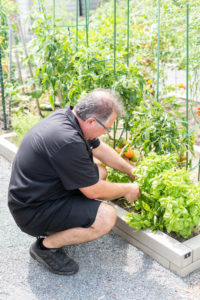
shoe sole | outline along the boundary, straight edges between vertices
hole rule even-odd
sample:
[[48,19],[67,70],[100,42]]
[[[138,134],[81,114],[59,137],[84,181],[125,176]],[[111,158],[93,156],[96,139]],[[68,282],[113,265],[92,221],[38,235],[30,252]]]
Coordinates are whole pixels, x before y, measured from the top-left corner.
[[36,254],[32,252],[32,249],[30,249],[30,256],[35,260],[44,266],[50,271],[53,273],[60,275],[63,275],[68,276],[73,275],[78,272],[79,268],[75,271],[68,272],[66,273],[67,272],[56,271],[54,270],[44,261]]

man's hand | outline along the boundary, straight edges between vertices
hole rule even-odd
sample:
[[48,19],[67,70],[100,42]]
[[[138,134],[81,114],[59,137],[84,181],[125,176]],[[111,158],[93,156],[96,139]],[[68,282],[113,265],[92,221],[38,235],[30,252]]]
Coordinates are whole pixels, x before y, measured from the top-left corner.
[[136,184],[129,184],[129,188],[125,195],[124,195],[127,200],[131,203],[132,203],[137,200],[140,196],[141,195],[139,186]]
[[137,176],[133,174],[134,170],[134,168],[131,168],[129,172],[127,174],[131,180],[135,181],[135,179]]

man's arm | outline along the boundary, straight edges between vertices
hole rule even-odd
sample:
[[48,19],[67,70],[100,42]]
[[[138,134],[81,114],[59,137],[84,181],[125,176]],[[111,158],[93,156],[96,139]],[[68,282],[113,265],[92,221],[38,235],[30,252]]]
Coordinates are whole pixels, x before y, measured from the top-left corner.
[[93,149],[93,154],[95,158],[96,158],[105,164],[105,165],[117,170],[122,171],[120,172],[126,173],[133,181],[135,178],[136,177],[132,174],[133,172],[133,167],[125,160],[112,148],[106,144],[102,142],[100,142],[100,144],[97,148]]
[[102,180],[100,180],[95,184],[91,186],[80,188],[80,191],[87,197],[91,199],[112,200],[122,197],[124,197],[131,202],[137,200],[140,195],[140,190],[138,185],[137,184],[129,183],[113,183]]

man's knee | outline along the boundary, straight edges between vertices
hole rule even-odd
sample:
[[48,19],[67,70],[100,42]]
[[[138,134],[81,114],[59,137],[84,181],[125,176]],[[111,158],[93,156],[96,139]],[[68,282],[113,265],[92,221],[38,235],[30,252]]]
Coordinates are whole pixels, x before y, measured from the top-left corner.
[[103,202],[102,202],[100,206],[99,207],[95,221],[92,226],[98,234],[101,235],[108,233],[114,226],[116,222],[117,218],[117,214],[115,209],[110,205]]

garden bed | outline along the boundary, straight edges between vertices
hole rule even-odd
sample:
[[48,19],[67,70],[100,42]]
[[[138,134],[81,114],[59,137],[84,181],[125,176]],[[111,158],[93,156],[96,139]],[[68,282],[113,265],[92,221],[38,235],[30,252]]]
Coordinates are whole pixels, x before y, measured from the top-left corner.
[[[127,211],[114,203],[110,202],[117,210],[118,217],[116,225],[114,228],[114,231],[135,246],[139,248],[156,260],[165,267],[173,271],[181,276],[185,276],[197,269],[200,268],[200,235],[197,235],[181,242],[165,233],[158,231],[155,233],[148,229],[135,232],[135,230],[126,223],[125,218]],[[15,133],[9,133],[4,135],[0,136],[0,155],[6,158],[11,164],[13,160],[18,148],[12,143]],[[200,152],[199,147],[194,147],[198,157]]]
[[17,135],[13,132],[9,132],[11,133],[4,134],[0,136],[0,155],[7,159],[11,164],[13,160],[18,149],[16,145],[13,142],[16,136]]
[[118,216],[116,224],[114,228],[114,232],[118,234],[124,238],[128,241],[133,245],[142,250],[156,260],[165,267],[173,271],[182,277],[187,275],[196,269],[200,268],[200,234],[183,242],[182,243],[162,232],[158,231],[155,233],[148,229],[136,232],[126,223],[125,218],[127,211],[113,203],[111,203],[117,211]]

